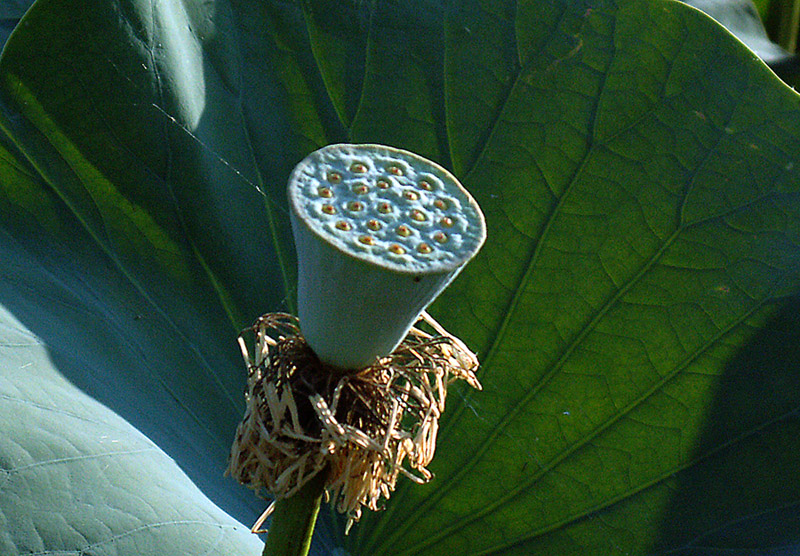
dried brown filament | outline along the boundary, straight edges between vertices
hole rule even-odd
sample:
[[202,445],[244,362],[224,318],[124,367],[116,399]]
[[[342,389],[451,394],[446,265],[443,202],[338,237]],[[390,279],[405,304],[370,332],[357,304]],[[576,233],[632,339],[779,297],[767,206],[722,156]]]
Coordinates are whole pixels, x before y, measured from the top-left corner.
[[[296,317],[281,313],[263,315],[238,338],[248,370],[247,407],[232,446],[227,474],[259,493],[265,491],[277,500],[290,497],[317,474],[328,469],[326,492],[338,511],[348,515],[348,527],[360,518],[363,507],[378,511],[381,499],[389,499],[400,473],[421,484],[433,477],[427,468],[434,455],[439,418],[444,410],[448,383],[461,378],[475,388],[482,388],[475,375],[478,365],[477,357],[459,340],[448,333],[425,312],[420,318],[435,331],[431,335],[414,326],[394,353],[363,370],[347,373],[322,364],[303,339]],[[250,347],[244,338],[253,335]]]

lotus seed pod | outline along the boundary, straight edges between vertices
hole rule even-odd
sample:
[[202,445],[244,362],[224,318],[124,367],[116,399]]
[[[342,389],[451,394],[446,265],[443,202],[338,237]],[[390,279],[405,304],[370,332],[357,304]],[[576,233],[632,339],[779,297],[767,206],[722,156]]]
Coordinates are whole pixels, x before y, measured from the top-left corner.
[[344,369],[360,369],[391,353],[405,336],[420,314],[453,279],[482,246],[486,236],[486,226],[482,212],[473,198],[446,169],[411,152],[379,145],[336,144],[313,152],[296,166],[289,179],[288,193],[292,227],[298,255],[298,310],[301,330],[309,345],[323,362]]

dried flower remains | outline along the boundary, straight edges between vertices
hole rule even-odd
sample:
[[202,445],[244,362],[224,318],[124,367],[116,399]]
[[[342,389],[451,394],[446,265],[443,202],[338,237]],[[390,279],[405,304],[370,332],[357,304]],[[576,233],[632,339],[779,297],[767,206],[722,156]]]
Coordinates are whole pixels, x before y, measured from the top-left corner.
[[[240,336],[239,341],[248,370],[247,407],[232,446],[227,474],[259,493],[265,491],[277,500],[290,497],[318,473],[327,473],[326,494],[338,511],[348,516],[348,528],[361,517],[363,507],[379,510],[382,498],[388,500],[400,473],[420,484],[433,478],[427,467],[434,455],[439,419],[444,410],[448,384],[457,379],[465,380],[472,388],[482,388],[475,375],[478,365],[477,357],[458,339],[449,334],[424,311],[419,320],[395,351],[363,370],[344,372],[321,363],[302,337],[296,317],[281,312],[264,315]],[[428,334],[419,327],[422,320],[434,331]],[[254,334],[252,353],[245,338]],[[258,528],[269,513],[269,507],[254,528]]]

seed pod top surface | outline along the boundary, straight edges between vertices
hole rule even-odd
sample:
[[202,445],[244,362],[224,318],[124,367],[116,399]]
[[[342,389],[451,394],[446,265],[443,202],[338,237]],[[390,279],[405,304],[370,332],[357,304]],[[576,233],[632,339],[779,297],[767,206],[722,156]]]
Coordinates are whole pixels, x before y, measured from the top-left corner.
[[397,272],[419,274],[455,270],[475,255],[485,240],[486,226],[482,212],[475,201],[450,172],[438,165],[411,152],[379,145],[335,144],[312,153],[295,168],[289,180],[288,196],[291,207],[312,232],[341,251],[356,258]]

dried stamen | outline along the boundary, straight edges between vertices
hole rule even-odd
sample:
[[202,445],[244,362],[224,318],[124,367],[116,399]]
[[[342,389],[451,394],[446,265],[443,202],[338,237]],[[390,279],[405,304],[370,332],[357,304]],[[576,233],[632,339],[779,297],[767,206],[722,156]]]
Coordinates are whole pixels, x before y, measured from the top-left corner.
[[[445,404],[447,385],[455,379],[465,379],[472,387],[481,388],[474,373],[478,365],[477,359],[458,339],[450,335],[425,313],[421,317],[437,334],[431,335],[414,326],[395,352],[366,369],[344,374],[320,363],[301,335],[296,317],[276,313],[262,316],[253,327],[242,332],[256,336],[252,355],[241,335],[239,341],[248,369],[247,408],[232,447],[227,472],[238,481],[257,491],[266,490],[277,500],[290,497],[320,472],[327,472],[326,491],[336,509],[348,515],[348,527],[360,518],[364,506],[376,511],[382,507],[381,499],[389,498],[400,473],[419,483],[429,482],[433,475],[426,469],[434,454],[438,421]],[[259,528],[269,512],[265,513],[254,528]]]

